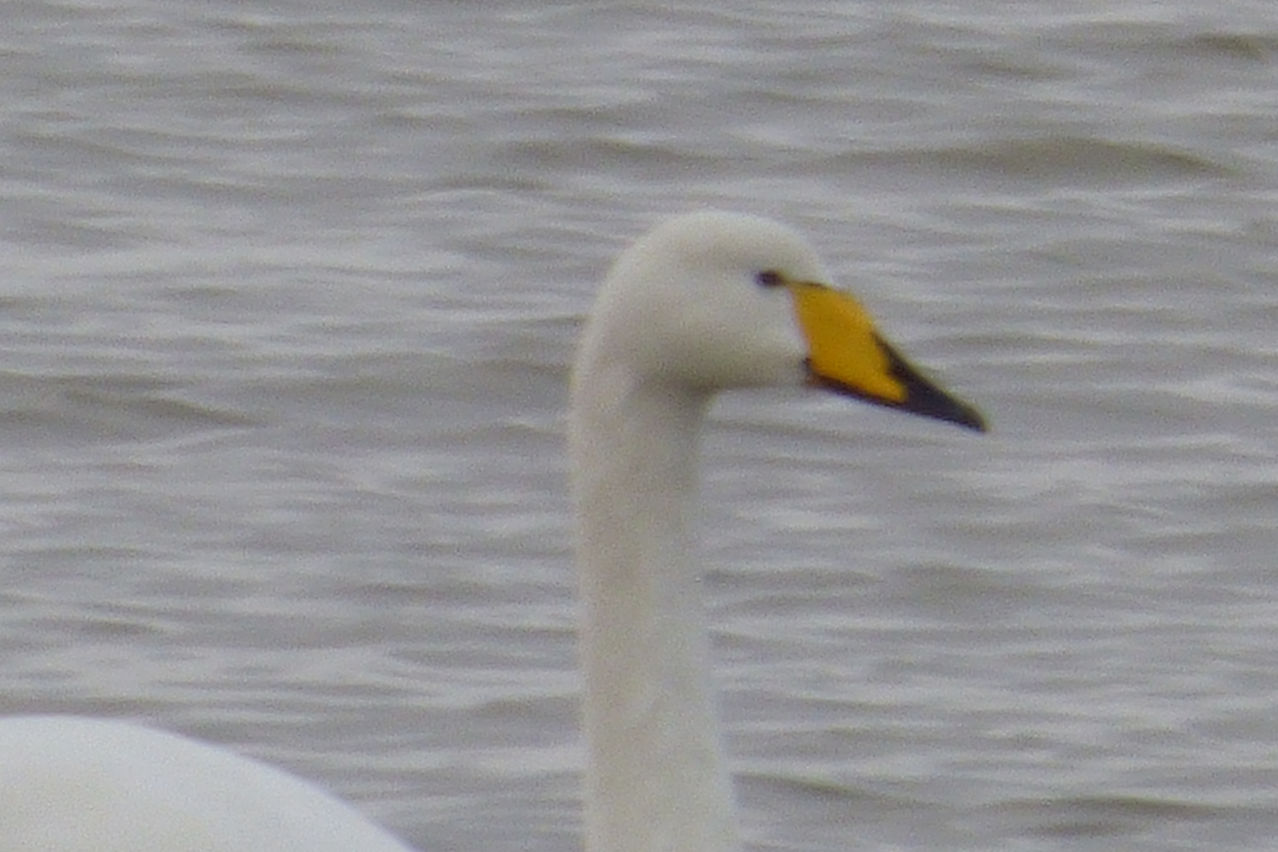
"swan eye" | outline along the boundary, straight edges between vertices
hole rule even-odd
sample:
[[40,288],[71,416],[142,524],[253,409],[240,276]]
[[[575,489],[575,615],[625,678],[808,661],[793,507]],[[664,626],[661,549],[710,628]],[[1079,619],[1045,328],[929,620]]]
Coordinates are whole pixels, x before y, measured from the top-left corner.
[[771,288],[781,286],[784,282],[784,276],[779,272],[775,270],[766,270],[759,272],[756,276],[756,283],[765,288]]

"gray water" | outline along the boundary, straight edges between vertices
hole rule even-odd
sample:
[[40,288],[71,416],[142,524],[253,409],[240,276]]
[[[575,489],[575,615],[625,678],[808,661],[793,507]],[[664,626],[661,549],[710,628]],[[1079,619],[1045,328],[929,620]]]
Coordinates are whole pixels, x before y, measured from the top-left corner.
[[802,228],[900,346],[991,417],[989,437],[814,395],[757,392],[723,399],[706,434],[702,528],[721,686],[748,836],[754,849],[1137,850],[1278,848],[1278,279],[1278,8],[1267,2],[772,2],[660,6],[585,3],[9,2],[0,6],[0,561],[0,713],[75,712],[131,718],[225,744],[319,781],[424,850],[571,850],[579,845],[573,582],[561,436],[567,366],[582,316],[612,255],[663,214],[708,205],[775,216]]

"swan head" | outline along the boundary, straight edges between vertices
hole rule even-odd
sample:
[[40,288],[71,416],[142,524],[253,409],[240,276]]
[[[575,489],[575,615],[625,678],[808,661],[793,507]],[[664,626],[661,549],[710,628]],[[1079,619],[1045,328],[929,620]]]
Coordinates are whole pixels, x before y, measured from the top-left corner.
[[911,364],[880,334],[866,311],[848,294],[832,287],[826,270],[810,245],[792,229],[770,220],[733,213],[707,211],[673,217],[640,238],[618,258],[605,281],[587,325],[576,366],[575,385],[588,379],[619,392],[641,386],[701,396],[729,388],[804,384],[983,431],[984,421],[974,408],[943,391]]

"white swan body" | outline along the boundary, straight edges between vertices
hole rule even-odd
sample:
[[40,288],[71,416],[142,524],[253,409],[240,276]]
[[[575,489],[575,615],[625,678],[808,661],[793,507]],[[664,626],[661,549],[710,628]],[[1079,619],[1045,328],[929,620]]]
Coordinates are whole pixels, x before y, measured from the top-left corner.
[[[980,416],[921,377],[875,331],[866,313],[849,297],[824,285],[828,278],[810,247],[791,231],[767,220],[720,213],[679,217],[655,229],[622,255],[607,278],[587,325],[575,367],[569,430],[573,488],[578,518],[578,560],[583,603],[582,662],[587,685],[584,722],[588,744],[586,846],[590,852],[723,852],[739,848],[733,798],[717,720],[698,572],[688,564],[688,516],[694,486],[697,433],[713,392],[736,387],[809,384],[979,429]],[[0,851],[14,852],[405,852],[406,846],[343,803],[296,777],[216,747],[118,722],[45,715],[0,720]]]
[[6,852],[332,852],[407,852],[411,849],[336,798],[305,781],[267,765],[190,739],[121,722],[68,716],[34,716],[0,719],[0,848]]

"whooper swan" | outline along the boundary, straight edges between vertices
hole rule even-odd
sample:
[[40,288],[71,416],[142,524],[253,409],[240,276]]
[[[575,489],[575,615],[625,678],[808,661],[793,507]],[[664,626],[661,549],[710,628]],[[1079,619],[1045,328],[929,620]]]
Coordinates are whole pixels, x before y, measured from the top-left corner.
[[642,237],[618,259],[602,287],[580,345],[573,380],[569,428],[570,460],[579,532],[577,547],[582,604],[581,651],[585,680],[584,724],[589,755],[586,779],[586,848],[592,852],[723,852],[739,848],[737,823],[710,678],[700,574],[689,558],[688,517],[695,484],[697,437],[712,394],[730,388],[809,385],[980,430],[985,427],[977,411],[943,392],[908,364],[876,331],[869,316],[851,297],[827,285],[830,280],[811,247],[794,232],[768,220],[709,211],[675,218]]
[[[574,372],[569,437],[583,615],[581,635],[586,691],[584,722],[588,746],[586,848],[592,852],[716,852],[739,849],[738,830],[711,685],[698,570],[689,563],[687,518],[695,482],[695,453],[700,424],[714,391],[742,387],[806,385],[982,430],[980,414],[922,377],[877,333],[862,307],[832,287],[812,249],[792,231],[764,219],[709,212],[674,218],[643,237],[619,258],[604,284],[586,327]],[[120,722],[59,716],[0,719],[0,851],[24,852],[405,852],[408,847],[339,801],[303,780],[214,746]]]

